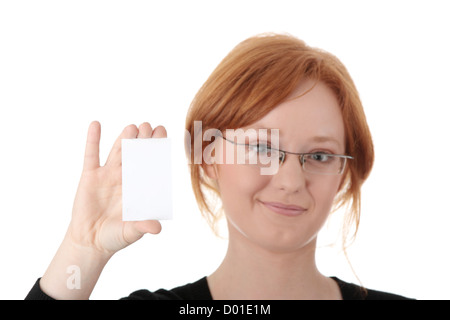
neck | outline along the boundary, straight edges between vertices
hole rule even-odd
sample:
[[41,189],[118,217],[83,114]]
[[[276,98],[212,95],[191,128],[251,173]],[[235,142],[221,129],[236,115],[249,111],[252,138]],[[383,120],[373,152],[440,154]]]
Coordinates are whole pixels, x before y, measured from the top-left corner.
[[230,235],[230,240],[226,256],[219,268],[207,279],[213,299],[331,299],[340,297],[340,293],[336,283],[331,279],[324,276],[318,271],[315,261],[315,252],[316,240],[312,241],[302,248],[286,252],[270,250],[256,245],[247,239],[238,241]]

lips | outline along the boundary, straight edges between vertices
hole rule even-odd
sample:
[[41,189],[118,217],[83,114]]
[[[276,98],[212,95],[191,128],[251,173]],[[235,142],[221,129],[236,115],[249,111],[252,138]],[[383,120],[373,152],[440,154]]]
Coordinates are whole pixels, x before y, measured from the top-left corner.
[[307,210],[304,208],[299,206],[286,204],[275,202],[265,202],[261,201],[262,204],[269,209],[274,212],[278,214],[279,214],[292,217],[298,216],[304,213]]

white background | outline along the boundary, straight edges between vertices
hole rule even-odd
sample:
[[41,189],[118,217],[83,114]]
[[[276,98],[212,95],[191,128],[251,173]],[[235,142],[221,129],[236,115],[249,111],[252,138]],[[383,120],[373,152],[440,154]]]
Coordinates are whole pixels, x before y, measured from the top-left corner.
[[[219,265],[226,248],[226,241],[215,237],[200,216],[191,189],[183,148],[184,120],[189,105],[196,92],[223,57],[238,43],[250,36],[264,32],[288,32],[339,57],[353,76],[361,95],[375,143],[376,159],[373,171],[363,189],[363,207],[360,233],[348,253],[357,275],[365,286],[421,299],[449,299],[450,187],[450,88],[449,10],[446,1],[229,1],[190,1],[0,1],[0,8],[0,299],[22,299],[48,266],[66,230],[82,166],[87,127],[93,119],[102,122],[101,161],[105,161],[113,142],[127,124],[149,121],[153,126],[164,124],[173,140],[174,184],[174,221],[163,221],[163,232],[157,236],[146,235],[143,239],[114,256],[105,269],[92,295],[91,299],[117,299],[141,288],[153,290],[181,285],[209,274]],[[341,254],[338,241],[336,247],[318,249],[318,264],[323,273],[354,282],[358,282]],[[322,244],[334,239],[334,233],[325,229]]]

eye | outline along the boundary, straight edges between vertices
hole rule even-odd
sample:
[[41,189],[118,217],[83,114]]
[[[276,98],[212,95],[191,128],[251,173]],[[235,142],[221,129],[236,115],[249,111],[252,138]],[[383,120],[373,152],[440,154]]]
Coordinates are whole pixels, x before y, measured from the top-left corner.
[[323,153],[324,152],[320,152],[312,154],[311,153],[310,158],[313,160],[318,162],[322,162],[322,163],[330,161],[333,158],[331,154]]
[[260,154],[269,154],[271,151],[271,147],[266,144],[249,144],[248,147],[249,151]]

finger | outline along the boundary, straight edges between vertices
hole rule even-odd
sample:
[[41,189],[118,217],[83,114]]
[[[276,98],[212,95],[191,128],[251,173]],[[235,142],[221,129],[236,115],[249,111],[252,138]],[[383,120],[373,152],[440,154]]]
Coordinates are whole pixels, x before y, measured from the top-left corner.
[[122,139],[132,139],[137,137],[138,133],[138,128],[133,124],[124,128],[122,132],[116,140],[111,150],[105,165],[110,165],[114,166],[119,165],[121,164],[122,158],[121,160]]
[[162,126],[158,126],[153,130],[152,137],[155,138],[165,138],[167,137],[167,133],[166,129]]
[[100,166],[99,161],[99,147],[101,132],[101,126],[98,121],[94,121],[89,125],[86,144],[85,151],[83,170],[90,170],[98,168]]
[[153,132],[151,125],[147,122],[143,122],[139,127],[139,133],[137,137],[138,138],[151,138],[152,136],[152,130]]

